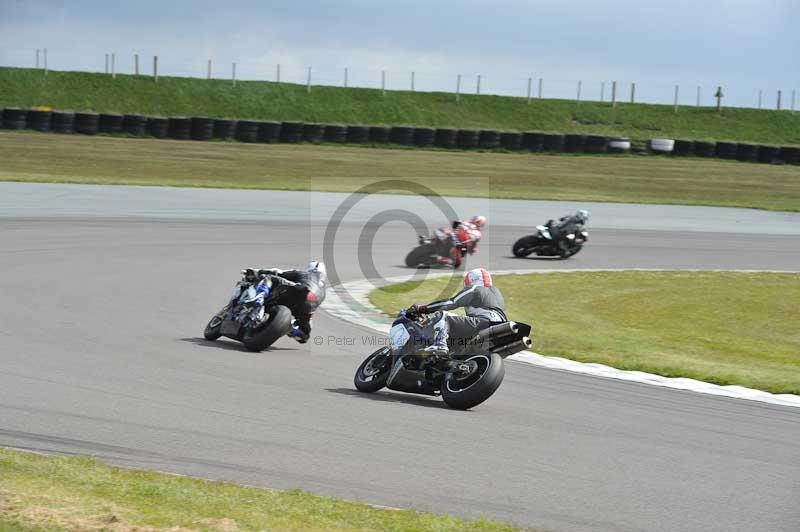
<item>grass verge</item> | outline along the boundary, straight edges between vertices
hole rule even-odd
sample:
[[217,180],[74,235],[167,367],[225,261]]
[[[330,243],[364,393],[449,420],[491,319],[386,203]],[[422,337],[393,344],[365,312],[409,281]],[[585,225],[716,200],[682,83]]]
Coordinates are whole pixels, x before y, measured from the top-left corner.
[[610,103],[582,102],[578,105],[568,100],[534,100],[527,104],[525,98],[463,95],[457,104],[452,94],[442,93],[379,90],[314,86],[309,94],[303,85],[258,81],[241,81],[233,88],[230,81],[160,76],[157,84],[148,76],[117,75],[116,80],[105,74],[50,71],[47,77],[36,69],[0,68],[0,106],[27,107],[41,105],[64,109],[174,116],[196,116],[375,124],[513,130],[531,130],[628,136],[638,140],[656,137],[747,141],[761,143],[800,144],[800,115],[785,111],[730,108],[720,114],[710,107],[683,106],[676,114],[671,105],[627,104],[623,102],[612,108]]
[[[671,377],[687,377],[723,385],[735,384],[776,393],[800,393],[800,274],[713,272],[630,272],[557,273],[495,276],[495,282],[504,294],[511,319],[531,320],[534,326],[534,350],[541,354],[609,365],[623,370],[639,370]],[[449,277],[421,282],[407,283],[374,290],[369,299],[383,311],[391,314],[413,303],[423,303],[441,292]]]
[[461,530],[488,531],[504,531],[517,530],[508,525],[484,520],[466,520],[406,510],[385,509],[313,495],[298,490],[278,491],[238,486],[230,483],[209,481],[179,476],[109,467],[92,458],[47,456],[0,448],[0,530],[206,530],[210,531],[263,530],[353,531],[364,530],[421,531]]
[[0,131],[0,180],[13,181],[246,188],[351,192],[379,178],[421,178],[439,194],[454,196],[474,196],[477,182],[489,186],[477,187],[495,198],[601,201],[746,207],[800,212],[800,167],[750,164],[730,161],[659,157],[517,154],[392,149],[315,145],[276,145],[116,138]]

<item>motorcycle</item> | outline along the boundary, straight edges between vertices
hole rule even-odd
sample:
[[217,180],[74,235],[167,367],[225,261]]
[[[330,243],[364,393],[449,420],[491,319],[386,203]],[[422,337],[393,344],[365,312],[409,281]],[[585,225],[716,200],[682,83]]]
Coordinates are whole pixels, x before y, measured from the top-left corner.
[[[413,319],[398,320],[390,332],[391,345],[383,347],[367,357],[357,369],[354,379],[355,389],[367,393],[373,393],[385,387],[396,391],[441,397],[450,408],[467,410],[487,400],[500,386],[504,377],[504,358],[531,347],[530,326],[524,323],[512,322],[501,323],[482,330],[472,337],[451,349],[448,357],[441,357],[423,351],[426,346],[426,339],[432,337],[432,326],[440,317],[440,313]],[[402,310],[398,317],[406,316]]]
[[578,253],[588,239],[588,232],[580,225],[571,225],[562,232],[560,239],[564,241],[564,247],[559,245],[559,241],[553,238],[549,225],[538,225],[536,234],[520,238],[512,247],[513,255],[519,258],[526,257],[533,252],[538,256],[557,256],[564,260]]
[[223,336],[239,341],[250,351],[259,352],[267,348],[281,337],[289,333],[292,327],[292,312],[285,306],[280,304],[281,289],[271,291],[266,276],[257,276],[253,269],[247,269],[242,272],[242,278],[235,286],[228,304],[211,318],[204,330],[204,336],[207,340],[214,341]]
[[[426,268],[439,266],[438,257],[448,253],[443,248],[443,244],[434,236],[431,237],[419,236],[418,246],[409,252],[405,259],[406,266],[410,268]],[[469,249],[466,243],[461,243],[456,247],[463,260],[468,253]],[[462,260],[462,265],[466,262]]]

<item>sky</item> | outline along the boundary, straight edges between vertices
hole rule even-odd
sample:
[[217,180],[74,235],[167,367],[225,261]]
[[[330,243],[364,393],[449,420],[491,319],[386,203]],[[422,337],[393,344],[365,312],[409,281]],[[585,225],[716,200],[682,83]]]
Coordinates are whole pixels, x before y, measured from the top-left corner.
[[694,104],[698,85],[703,105],[711,104],[714,88],[722,84],[727,104],[756,107],[760,88],[764,107],[774,107],[778,88],[784,91],[784,106],[788,107],[791,90],[800,90],[800,0],[458,0],[346,0],[330,1],[234,0],[209,2],[202,0],[0,0],[0,66],[34,66],[36,48],[48,48],[48,65],[51,69],[105,71],[105,53],[115,53],[117,72],[133,72],[133,55],[139,53],[142,70],[151,68],[153,54],[159,56],[160,74],[205,77],[209,58],[215,77],[231,77],[232,62],[236,62],[238,79],[275,79],[280,63],[282,81],[304,82],[311,66],[313,83],[343,84],[346,66],[349,85],[380,87],[383,70],[388,89],[409,89],[413,70],[416,90],[456,90],[457,74],[462,74],[460,91],[475,93],[481,75],[481,92],[526,96],[529,77],[535,97],[541,77],[544,97],[576,98],[579,80],[582,99],[610,98],[610,81],[618,81],[620,97],[630,98],[630,82],[636,82],[636,100],[671,103],[678,83],[681,104]]

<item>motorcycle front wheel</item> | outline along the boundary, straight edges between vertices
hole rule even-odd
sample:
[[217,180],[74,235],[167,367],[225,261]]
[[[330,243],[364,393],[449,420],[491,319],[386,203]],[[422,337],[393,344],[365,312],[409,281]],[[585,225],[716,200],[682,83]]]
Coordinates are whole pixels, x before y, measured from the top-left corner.
[[443,380],[441,386],[441,395],[446,404],[452,408],[466,410],[478,405],[488,399],[498,389],[504,378],[504,366],[502,358],[497,353],[486,353],[484,354],[474,355],[460,362],[458,367]]
[[228,308],[227,306],[221,309],[218,313],[213,316],[204,329],[204,339],[211,341],[215,341],[221,337],[221,326],[223,321],[223,317]]
[[250,351],[259,352],[267,348],[284,335],[288,334],[292,326],[292,315],[290,310],[286,307],[281,305],[277,305],[270,310],[270,315],[267,322],[254,330],[246,332],[242,340],[245,347]]
[[357,370],[354,379],[354,384],[357,390],[367,393],[373,393],[385,387],[392,367],[392,362],[391,349],[388,347],[383,347],[373,353],[363,361]]

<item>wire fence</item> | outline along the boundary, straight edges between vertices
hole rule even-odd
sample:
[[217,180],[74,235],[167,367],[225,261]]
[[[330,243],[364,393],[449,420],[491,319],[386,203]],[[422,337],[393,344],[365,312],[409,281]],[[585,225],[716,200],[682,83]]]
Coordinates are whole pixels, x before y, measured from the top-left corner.
[[675,111],[686,106],[720,106],[783,110],[795,112],[797,93],[796,88],[748,88],[720,85],[650,83],[640,83],[634,80],[560,79],[533,74],[526,76],[506,76],[494,74],[452,73],[436,73],[359,67],[305,66],[281,63],[222,61],[210,59],[183,60],[168,56],[156,55],[105,53],[94,61],[87,61],[87,56],[58,51],[55,55],[44,48],[32,50],[4,50],[5,66],[41,69],[44,76],[50,70],[74,70],[107,74],[115,78],[118,73],[152,77],[156,82],[160,76],[168,76],[231,81],[232,86],[241,81],[269,81],[302,85],[310,92],[317,86],[376,89],[383,91],[407,91],[448,93],[458,102],[463,95],[510,96],[522,98],[529,102],[538,99],[570,100],[575,102],[642,103],[672,105]]

